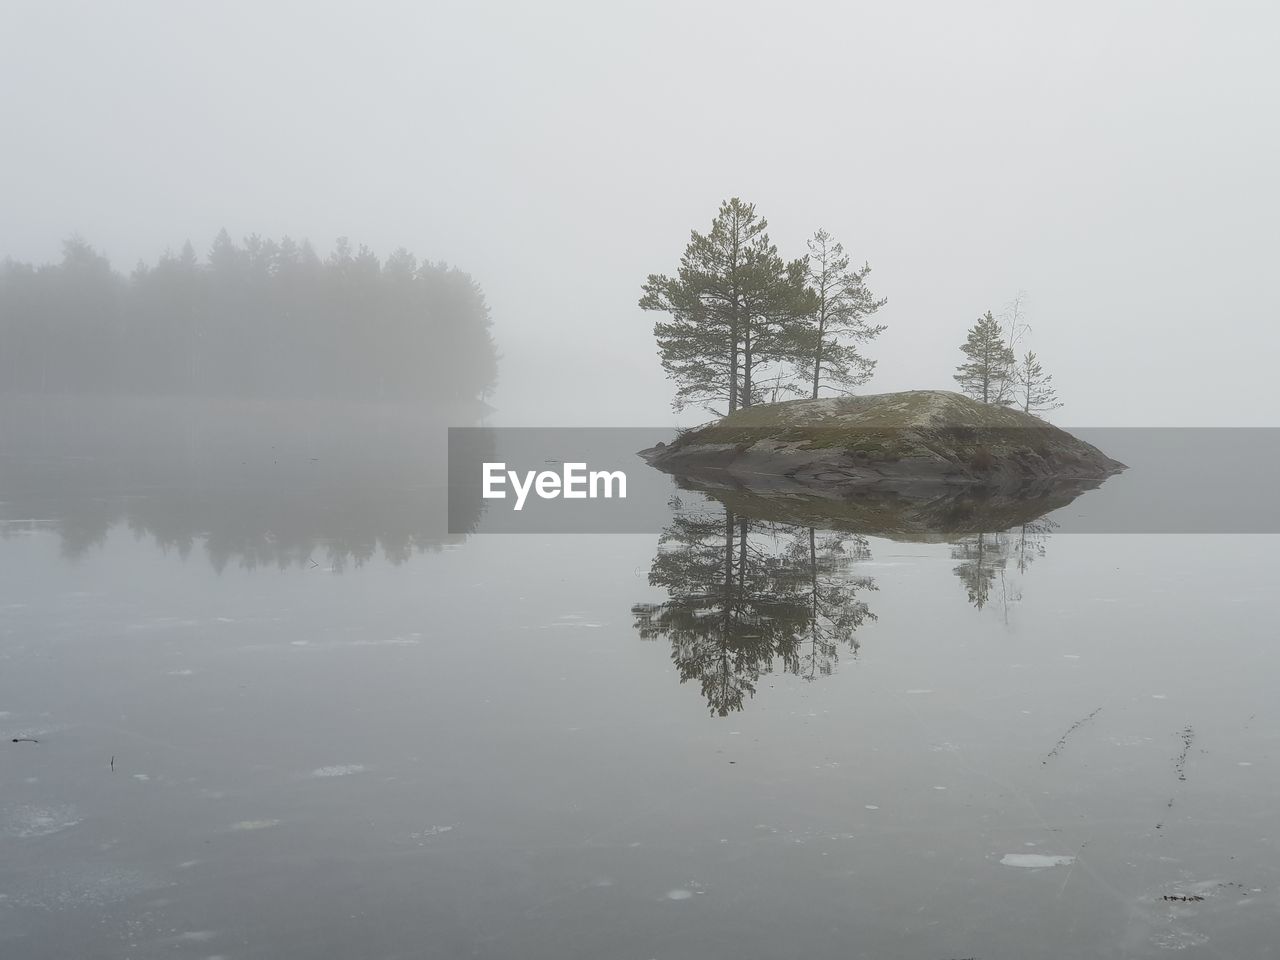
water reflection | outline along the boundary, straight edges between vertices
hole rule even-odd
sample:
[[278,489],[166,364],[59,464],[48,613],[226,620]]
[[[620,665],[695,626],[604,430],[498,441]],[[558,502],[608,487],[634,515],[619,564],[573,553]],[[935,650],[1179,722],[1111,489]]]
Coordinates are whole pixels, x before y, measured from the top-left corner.
[[[682,683],[696,680],[712,714],[722,716],[742,710],[764,676],[777,670],[811,680],[832,674],[842,651],[854,658],[859,650],[858,627],[877,618],[866,597],[878,587],[864,564],[872,558],[869,537],[948,542],[970,604],[982,610],[1011,560],[1022,574],[1045,553],[1055,522],[1042,514],[1066,505],[1090,485],[1034,485],[1015,492],[990,493],[966,488],[877,488],[862,496],[838,500],[813,497],[774,496],[682,478],[679,483],[689,494],[672,498],[672,520],[663,532],[647,580],[666,591],[668,600],[633,605],[634,626],[643,640],[667,640]],[[1007,606],[1012,599],[1006,586],[1001,595]]]
[[[202,551],[214,568],[324,566],[339,572],[381,555],[395,564],[465,537],[448,533],[444,452],[447,426],[473,419],[476,411],[430,411],[414,406],[299,403],[120,400],[98,403],[44,401],[26,411],[17,403],[7,407],[0,422],[0,536],[12,537],[34,530],[53,530],[60,536],[63,554],[72,560],[102,542],[118,524],[183,558]],[[480,519],[479,489],[457,491],[455,497],[475,496],[460,506],[458,515]]]
[[1017,487],[999,488],[953,485],[936,482],[883,482],[855,488],[838,487],[822,492],[795,484],[779,490],[749,488],[708,471],[698,476],[675,476],[678,486],[724,504],[739,514],[902,541],[946,542],[981,533],[1000,532],[1038,523],[1048,514],[1068,506],[1081,495],[1102,485],[1096,480],[1029,481]]
[[981,532],[954,542],[951,552],[952,558],[961,561],[953,570],[965,587],[969,602],[981,610],[989,601],[993,587],[998,577],[1002,582],[1008,563],[1012,560],[1019,573],[1026,573],[1032,563],[1045,555],[1049,536],[1058,523],[1046,517],[1022,524],[1012,530],[997,532]]
[[[659,956],[671,932],[745,956],[845,956],[856,941],[869,956],[1036,956],[1073,944],[1077,955],[1155,957],[1180,944],[1217,943],[1220,956],[1265,956],[1277,872],[1263,840],[1275,835],[1274,702],[1269,538],[1196,538],[1056,536],[1043,508],[1071,500],[1054,492],[1000,500],[964,492],[882,490],[858,503],[759,498],[737,490],[684,490],[651,537],[473,536],[465,549],[398,567],[379,561],[336,578],[297,565],[407,554],[445,542],[428,425],[390,411],[323,412],[325,439],[286,411],[244,406],[206,418],[178,408],[141,422],[103,408],[27,431],[19,458],[13,433],[0,433],[0,520],[16,520],[0,547],[0,650],[9,679],[0,708],[6,742],[0,817],[1,956],[178,956],[185,949],[285,958],[312,956],[355,889],[370,915],[346,955],[410,955],[428,927],[444,955],[560,957],[566,928],[580,932],[586,955]],[[291,563],[296,574],[241,574],[238,565]],[[139,533],[139,547],[117,525],[101,550],[91,545],[117,520]],[[842,918],[839,931],[812,936],[817,916]],[[58,536],[69,553],[89,551],[77,564],[56,557]],[[1223,649],[1203,656],[1205,629]],[[781,911],[795,922],[752,923]]]
[[722,717],[741,708],[755,692],[759,678],[776,667],[811,679],[831,673],[841,648],[857,653],[856,628],[874,616],[860,594],[876,589],[872,579],[852,572],[858,560],[869,557],[866,540],[856,535],[749,518],[721,504],[686,514],[677,498],[675,518],[661,536],[648,581],[667,590],[668,601],[633,606],[634,623],[642,639],[667,639],[682,682],[697,680],[712,712]]

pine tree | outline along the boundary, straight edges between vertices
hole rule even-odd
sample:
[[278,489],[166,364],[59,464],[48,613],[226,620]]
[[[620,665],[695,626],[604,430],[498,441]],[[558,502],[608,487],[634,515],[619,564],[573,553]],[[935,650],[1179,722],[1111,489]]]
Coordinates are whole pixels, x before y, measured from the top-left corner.
[[1014,369],[1014,380],[1017,386],[1016,404],[1026,413],[1038,414],[1062,407],[1052,383],[1053,375],[1045,373],[1034,352],[1028,351]]
[[969,329],[967,341],[960,347],[967,360],[957,366],[955,378],[964,393],[984,403],[1006,403],[1005,388],[1010,381],[1014,358],[1013,350],[1006,344],[1000,324],[989,310]]
[[708,234],[692,233],[675,277],[651,273],[642,289],[640,309],[666,312],[671,319],[657,321],[654,328],[663,367],[678,386],[673,406],[677,411],[691,404],[727,403],[728,412],[750,405],[765,393],[755,374],[762,365],[791,358],[796,352],[797,320],[808,308],[803,261],[783,261],[767,234],[767,221],[757,215],[754,206],[735,197],[722,203]]
[[444,264],[421,264],[407,250],[396,251],[383,268],[371,250],[341,241],[334,256],[322,262],[310,244],[252,236],[239,247],[223,229],[203,265],[190,242],[151,265],[141,264],[127,279],[112,271],[107,260],[79,238],[67,242],[62,263],[38,269],[0,260],[0,391],[150,394],[154,395],[335,396],[469,404],[488,395],[496,382],[497,360],[488,308],[480,288],[469,276]]
[[[806,284],[806,260],[784,261],[765,236],[765,242],[749,252],[743,346],[743,383],[740,393],[740,405],[745,407],[775,399],[779,393],[798,393],[801,389],[794,376],[796,358],[807,354],[808,334],[808,316],[815,310],[816,300]],[[760,372],[771,365],[775,376],[766,379]]]
[[850,261],[841,244],[820,228],[808,242],[807,278],[815,301],[809,336],[812,341],[806,360],[811,369],[812,398],[816,399],[823,384],[843,392],[865,383],[872,375],[876,362],[860,354],[857,345],[872,340],[886,329],[884,325],[872,325],[867,322],[888,300],[875,298],[864,284],[871,268],[866,264],[859,270],[850,268]]

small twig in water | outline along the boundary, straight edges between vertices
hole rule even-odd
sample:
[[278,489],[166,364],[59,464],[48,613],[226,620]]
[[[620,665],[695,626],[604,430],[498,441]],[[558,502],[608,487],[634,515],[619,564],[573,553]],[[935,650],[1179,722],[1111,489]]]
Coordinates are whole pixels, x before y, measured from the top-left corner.
[[1178,778],[1181,782],[1186,780],[1185,767],[1188,755],[1195,738],[1195,733],[1192,727],[1188,725],[1179,734],[1183,743],[1183,747],[1175,762],[1175,769],[1178,774]]
[[36,743],[41,742],[35,738],[16,737],[12,739],[13,743],[27,742]]
[[1076,721],[1063,735],[1052,750],[1050,751],[1042,762],[1043,765],[1047,764],[1049,760],[1058,755],[1065,745],[1067,740],[1071,734],[1085,723],[1092,719],[1101,711],[1102,707],[1100,706],[1087,716]]
[[1067,874],[1059,891],[1058,898],[1060,899],[1063,894],[1070,879],[1079,856],[1088,845],[1090,841],[1086,840],[1080,846],[1077,857],[1072,860],[1068,867]]
[[[1195,737],[1195,732],[1189,724],[1179,734],[1183,743],[1183,748],[1175,760],[1175,771],[1177,772],[1179,781],[1186,781],[1185,766],[1187,758]],[[1174,798],[1170,797],[1166,806],[1168,810],[1172,810],[1174,803]],[[1160,830],[1165,825],[1163,820],[1156,824],[1155,829]]]

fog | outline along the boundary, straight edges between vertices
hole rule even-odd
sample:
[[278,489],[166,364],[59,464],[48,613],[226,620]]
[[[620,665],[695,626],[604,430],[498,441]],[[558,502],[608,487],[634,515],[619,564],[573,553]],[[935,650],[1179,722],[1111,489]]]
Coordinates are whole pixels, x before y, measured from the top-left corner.
[[1280,11],[1264,3],[876,3],[181,3],[0,3],[0,685],[0,957],[33,960],[667,957],[1161,958],[1273,956],[1280,905],[1276,599],[1280,212]]
[[1066,425],[1275,425],[1272,365],[1280,350],[1280,293],[1270,278],[1277,251],[1280,90],[1270,49],[1280,17],[1269,4],[1109,3],[1050,10],[1029,4],[380,4],[369,9],[304,3],[187,5],[7,4],[0,13],[0,110],[6,189],[0,197],[0,257],[54,262],[65,239],[78,233],[125,273],[190,239],[203,257],[217,231],[310,240],[323,258],[344,235],[385,257],[400,246],[467,271],[485,291],[500,357],[495,423],[660,425],[706,418],[695,409],[676,417],[652,341],[653,316],[636,308],[646,274],[673,271],[691,229],[706,230],[721,199],[737,195],[757,204],[784,256],[799,256],[816,227],[835,233],[857,262],[869,260],[887,331],[868,351],[880,364],[866,391],[949,387],[967,326],[1024,290],[1035,344],[1066,404],[1053,418]]

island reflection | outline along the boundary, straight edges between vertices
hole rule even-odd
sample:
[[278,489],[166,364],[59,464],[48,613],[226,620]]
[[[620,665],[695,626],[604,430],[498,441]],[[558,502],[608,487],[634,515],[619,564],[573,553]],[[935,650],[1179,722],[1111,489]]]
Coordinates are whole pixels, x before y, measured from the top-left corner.
[[642,640],[666,640],[681,682],[697,682],[712,714],[722,717],[743,709],[765,675],[781,672],[812,680],[832,674],[842,653],[855,659],[860,648],[858,628],[877,619],[868,600],[878,587],[864,565],[873,557],[869,538],[950,543],[955,573],[975,609],[986,607],[1010,562],[1022,573],[1045,552],[1055,523],[1044,515],[1069,503],[1092,484],[1039,484],[997,493],[965,487],[881,487],[847,499],[769,495],[679,477],[678,484],[688,492],[671,499],[672,519],[663,531],[647,578],[650,585],[664,589],[667,600],[633,605],[633,624]]

